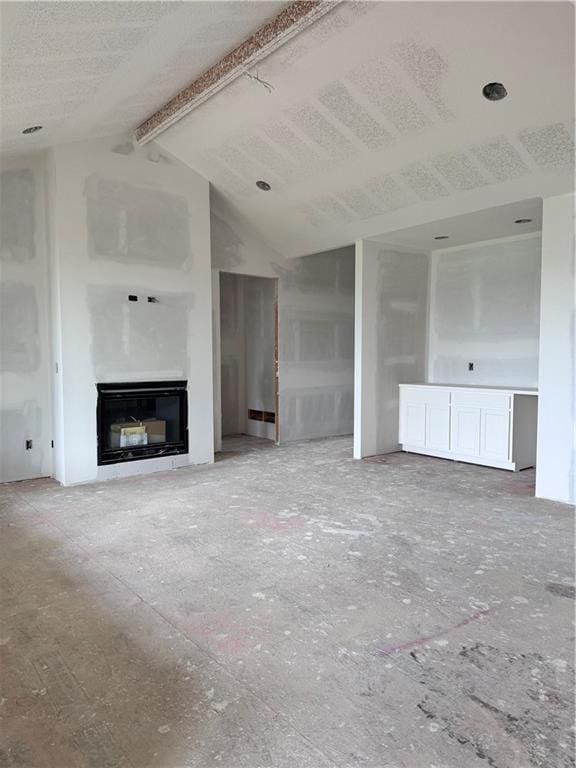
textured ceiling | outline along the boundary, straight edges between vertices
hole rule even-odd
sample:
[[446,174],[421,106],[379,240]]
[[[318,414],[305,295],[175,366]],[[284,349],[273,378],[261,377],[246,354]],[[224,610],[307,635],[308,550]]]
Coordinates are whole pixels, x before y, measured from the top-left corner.
[[[0,95],[0,148],[8,151],[42,147],[57,143],[131,130],[185,86],[279,12],[288,3],[245,0],[241,2],[163,2],[113,1],[100,0],[96,2],[0,2],[1,46]],[[44,125],[43,132],[24,137],[21,131],[29,125]]]
[[[208,178],[238,214],[250,222],[270,245],[288,257],[313,252],[414,225],[523,200],[567,192],[573,185],[574,79],[574,9],[570,3],[460,2],[345,2],[266,59],[252,73],[269,85],[242,77],[160,136],[158,143]],[[498,103],[486,101],[480,93],[484,83],[501,80],[509,90],[508,98]],[[273,184],[270,192],[260,192],[254,185],[261,178]]]

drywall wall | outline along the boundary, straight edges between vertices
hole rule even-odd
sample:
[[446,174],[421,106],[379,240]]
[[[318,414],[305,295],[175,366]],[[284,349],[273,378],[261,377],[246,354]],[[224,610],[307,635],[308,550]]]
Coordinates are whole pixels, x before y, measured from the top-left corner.
[[275,349],[276,303],[277,281],[269,278],[253,277],[242,277],[245,330],[245,411],[247,415],[245,428],[246,434],[275,440],[276,432],[274,424],[249,418],[249,410],[255,410],[276,413],[275,380]]
[[214,193],[211,199],[212,265],[214,270],[247,275],[278,278],[279,336],[279,442],[352,433],[354,402],[354,250],[352,246],[296,259],[285,259],[265,242],[225,201]]
[[[53,332],[57,371],[54,379],[56,442],[62,454],[56,469],[57,479],[67,484],[213,460],[211,296],[209,206],[209,184],[189,169],[151,149],[127,151],[125,136],[59,146],[51,150],[50,181],[52,216],[53,291],[57,298]],[[162,380],[187,378],[189,401],[189,454],[98,468],[96,454],[96,382]],[[138,302],[128,301],[128,295],[137,295]]]
[[424,381],[426,354],[428,259],[427,255],[394,250],[370,241],[360,241],[356,246],[355,364],[354,458],[359,458],[398,450],[399,395],[398,384]]
[[254,277],[221,272],[220,276],[221,380],[221,392],[222,436],[246,434],[275,440],[275,428],[273,424],[250,419],[248,413],[250,409],[276,413],[274,367],[276,279]]
[[[428,381],[440,383],[529,387],[537,387],[540,298],[541,237],[537,234],[516,238],[509,238],[431,253]],[[468,362],[473,362],[473,371],[468,370]]]
[[536,496],[576,504],[576,371],[575,348],[576,314],[575,298],[576,272],[574,244],[574,214],[575,198],[573,194],[543,200],[542,263],[541,290],[539,391],[538,436],[536,474]]
[[275,265],[280,277],[279,283],[280,441],[352,434],[354,418],[354,248],[349,247],[292,260],[286,265]]
[[[46,211],[45,188],[46,159],[42,152],[34,155],[0,162],[0,482],[11,481],[49,475],[52,470],[51,442],[50,357]],[[31,448],[25,448],[31,439]]]
[[246,352],[245,337],[244,294],[241,276],[227,273],[220,273],[221,357],[221,409],[222,416],[221,427],[223,436],[241,434],[245,432],[246,424]]

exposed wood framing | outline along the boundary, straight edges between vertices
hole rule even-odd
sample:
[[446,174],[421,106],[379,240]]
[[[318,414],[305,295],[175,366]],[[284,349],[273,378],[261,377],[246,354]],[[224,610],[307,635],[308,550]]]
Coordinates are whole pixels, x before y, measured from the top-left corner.
[[296,0],[269,22],[190,84],[136,128],[135,139],[140,144],[145,144],[212,96],[235,79],[245,73],[247,69],[267,56],[305,28],[336,6],[342,0]]

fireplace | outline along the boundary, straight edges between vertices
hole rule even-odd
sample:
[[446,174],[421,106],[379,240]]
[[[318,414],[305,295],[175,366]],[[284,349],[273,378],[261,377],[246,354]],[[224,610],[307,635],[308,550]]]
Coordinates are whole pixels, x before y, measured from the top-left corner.
[[187,381],[169,381],[165,382],[150,382],[97,384],[98,397],[97,418],[98,464],[102,465],[188,453],[187,402]]

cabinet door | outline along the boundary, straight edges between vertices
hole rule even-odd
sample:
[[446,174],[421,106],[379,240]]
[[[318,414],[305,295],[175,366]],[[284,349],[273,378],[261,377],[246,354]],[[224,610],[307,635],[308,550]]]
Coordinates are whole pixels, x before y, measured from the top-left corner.
[[426,433],[426,447],[432,450],[448,451],[450,448],[450,411],[449,407],[441,406],[428,403],[426,411],[427,430]]
[[456,405],[452,409],[451,438],[451,449],[454,453],[470,456],[480,456],[481,411],[481,407]]
[[509,459],[510,447],[510,412],[502,410],[482,409],[481,424],[481,456],[505,461]]
[[401,443],[414,447],[425,447],[426,429],[426,408],[425,403],[404,402],[402,403],[401,422]]

